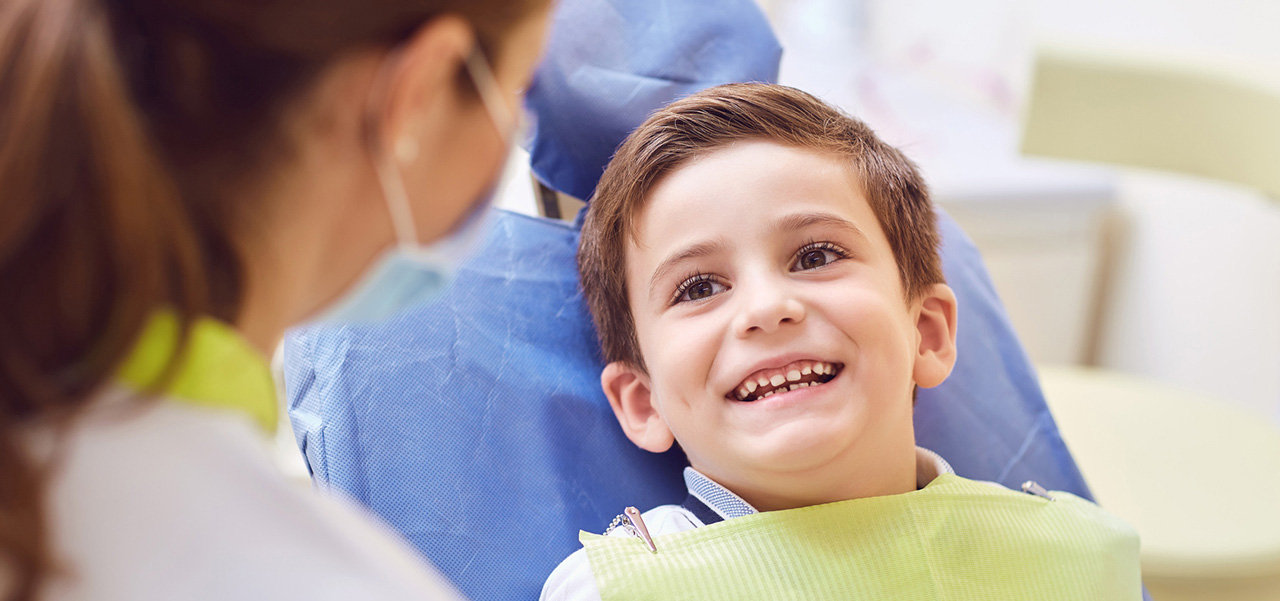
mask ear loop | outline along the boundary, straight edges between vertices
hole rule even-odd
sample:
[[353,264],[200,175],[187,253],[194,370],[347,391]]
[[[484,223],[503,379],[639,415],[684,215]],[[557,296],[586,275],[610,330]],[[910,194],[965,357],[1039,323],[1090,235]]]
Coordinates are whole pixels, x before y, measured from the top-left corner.
[[465,61],[465,65],[484,105],[501,138],[505,143],[509,141],[518,124],[514,111],[503,99],[504,95],[493,71],[478,44],[474,44]]

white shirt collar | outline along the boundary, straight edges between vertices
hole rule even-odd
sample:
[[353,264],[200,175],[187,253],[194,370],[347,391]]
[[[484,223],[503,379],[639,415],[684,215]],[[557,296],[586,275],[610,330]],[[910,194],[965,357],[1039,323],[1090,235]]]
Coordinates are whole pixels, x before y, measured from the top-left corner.
[[[758,513],[756,509],[740,497],[691,467],[685,467],[683,474],[689,494],[696,498],[725,520]],[[954,470],[943,458],[933,451],[917,446],[916,450],[917,478],[917,487],[922,488],[942,474],[954,474]]]

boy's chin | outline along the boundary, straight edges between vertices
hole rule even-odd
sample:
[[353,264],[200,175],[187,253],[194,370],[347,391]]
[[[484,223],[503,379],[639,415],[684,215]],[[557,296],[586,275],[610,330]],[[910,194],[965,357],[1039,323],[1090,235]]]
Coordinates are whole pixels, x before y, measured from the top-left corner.
[[783,474],[790,473],[806,473],[821,469],[837,461],[840,455],[847,453],[852,445],[850,439],[834,440],[830,437],[815,434],[811,431],[782,436],[773,436],[759,441],[750,449],[745,450],[743,458],[753,464],[757,471]]

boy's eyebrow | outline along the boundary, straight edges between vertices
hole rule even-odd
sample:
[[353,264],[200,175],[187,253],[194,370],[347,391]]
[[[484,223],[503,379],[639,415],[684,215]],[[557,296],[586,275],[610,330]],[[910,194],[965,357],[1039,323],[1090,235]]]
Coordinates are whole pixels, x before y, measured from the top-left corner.
[[846,231],[867,241],[867,236],[854,222],[833,213],[816,212],[814,213],[802,213],[789,215],[778,220],[774,227],[778,231],[796,231],[815,226],[833,226]]
[[651,277],[649,287],[649,296],[652,297],[659,281],[663,278],[678,264],[689,259],[707,256],[715,253],[725,247],[721,240],[711,240],[692,245],[662,261],[654,271]]

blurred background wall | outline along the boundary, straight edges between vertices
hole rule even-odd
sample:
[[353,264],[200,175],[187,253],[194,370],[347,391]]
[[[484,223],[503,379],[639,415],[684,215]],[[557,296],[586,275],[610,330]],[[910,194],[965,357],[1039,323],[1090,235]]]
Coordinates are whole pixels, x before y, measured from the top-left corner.
[[922,165],[940,203],[962,224],[979,245],[1021,337],[1036,363],[1096,365],[1145,376],[1216,397],[1280,424],[1280,205],[1249,189],[1185,176],[1019,156],[1018,152],[1022,111],[1035,47],[1049,43],[1112,51],[1184,57],[1280,77],[1280,1],[1246,0],[761,0],[785,47],[781,81],[810,91],[864,119]]

